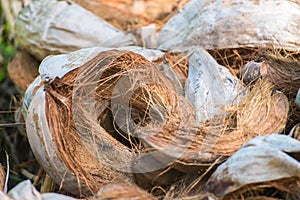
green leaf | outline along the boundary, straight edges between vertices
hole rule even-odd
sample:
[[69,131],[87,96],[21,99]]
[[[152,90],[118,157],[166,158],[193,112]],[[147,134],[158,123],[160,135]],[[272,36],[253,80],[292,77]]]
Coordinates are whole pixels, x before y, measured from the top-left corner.
[[0,72],[0,82],[2,82],[6,77],[6,73],[2,72]]

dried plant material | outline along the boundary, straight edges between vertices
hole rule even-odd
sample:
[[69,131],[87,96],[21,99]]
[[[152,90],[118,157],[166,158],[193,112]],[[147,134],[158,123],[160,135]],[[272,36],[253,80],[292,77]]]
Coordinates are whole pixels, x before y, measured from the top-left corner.
[[[42,85],[44,80],[48,80],[56,78],[56,77],[61,78],[66,74],[71,71],[76,69],[93,58],[94,57],[101,52],[114,49],[115,48],[96,47],[91,48],[87,48],[72,52],[68,54],[64,54],[52,56],[50,56],[43,60],[39,67],[39,71],[40,75],[31,83],[27,90],[25,94],[23,105],[24,115],[26,119],[26,111],[28,108],[32,98],[36,92],[36,88],[38,88]],[[132,46],[120,47],[115,49],[120,50],[129,50],[136,53],[140,54],[147,58],[150,61],[155,60],[164,55],[164,53],[157,50],[153,50],[145,49],[141,47]]]
[[[152,129],[142,130],[143,138],[152,148],[159,149],[164,153],[165,158],[172,157],[180,158],[175,162],[180,165],[175,167],[179,170],[183,170],[190,173],[190,167],[198,167],[198,169],[212,163],[221,156],[230,156],[235,152],[246,142],[256,136],[270,134],[282,131],[286,123],[288,110],[288,99],[284,94],[280,93],[272,94],[272,86],[268,82],[264,81],[256,83],[256,85],[244,98],[237,107],[230,111],[226,116],[216,117],[211,119],[206,122],[198,124],[190,124],[185,121],[179,126],[171,126],[164,129]],[[185,167],[180,167],[181,164]]]
[[37,58],[41,60],[48,55],[71,52],[79,49],[96,46],[111,47],[116,47],[135,44],[135,38],[130,34],[126,34],[115,28],[113,26],[74,3],[70,1],[47,0],[45,1],[34,1],[27,7],[22,10],[17,19],[15,28],[16,38],[20,46],[28,51]]
[[275,85],[275,88],[280,90],[289,95],[292,95],[292,97],[296,97],[298,90],[300,86],[300,63],[298,60],[294,60],[291,58],[287,57],[283,57],[282,55],[274,53],[267,52],[262,54],[260,59],[265,62],[265,64],[261,66],[260,70],[263,77],[264,77]]
[[186,82],[188,78],[189,62],[190,54],[187,52],[166,52],[163,57],[153,61],[155,64],[164,74],[166,76],[175,84],[176,90],[177,93],[183,95],[185,94],[186,86]]
[[227,69],[220,65],[203,49],[198,48],[194,50],[189,60],[189,69],[188,82],[185,94],[187,98],[193,106],[195,110],[197,122],[204,122],[209,119],[217,115],[222,115],[222,108],[228,105],[232,105],[237,103],[241,98],[246,91],[246,90],[235,76],[232,75]]
[[6,194],[1,191],[0,192],[0,198],[3,200],[34,200],[32,199],[39,200],[58,200],[56,199],[63,200],[75,200],[75,198],[69,197],[64,195],[53,193],[42,193],[44,194],[39,193],[31,183],[29,180],[28,180],[20,183],[8,192],[8,194]]
[[273,187],[278,189],[280,191],[290,193],[290,196],[300,196],[299,189],[299,182],[300,166],[299,162],[300,142],[284,135],[271,135],[267,136],[262,136],[254,138],[248,142],[224,163],[220,165],[210,178],[206,186],[206,190],[213,193],[219,198],[230,199],[239,197],[238,199],[243,198],[242,194],[247,191],[256,190]]
[[253,89],[253,91],[249,93],[246,100],[241,104],[237,114],[237,129],[243,132],[253,132],[259,134],[263,134],[268,133],[268,134],[281,132],[285,127],[287,121],[289,108],[289,103],[287,97],[282,93],[277,92],[273,93],[273,86],[269,82],[265,81],[259,81]]
[[162,26],[166,20],[185,4],[189,0],[167,0],[163,1],[159,0],[144,1],[126,0],[114,0],[110,1],[100,0],[91,0],[87,1],[81,0],[73,0],[77,3],[88,10],[112,24],[116,27],[125,31],[127,30],[144,26],[154,22],[159,26]]
[[3,191],[5,187],[6,175],[6,174],[1,164],[0,165],[0,191]]
[[[139,97],[140,92],[146,92],[145,95],[165,95],[163,101],[164,106],[176,105],[176,95],[172,88],[173,83],[162,74],[157,68],[141,55],[128,51],[105,51],[109,48],[97,48],[82,50],[66,55],[61,55],[50,57],[43,61],[39,70],[41,74],[26,92],[24,104],[25,110],[29,104],[26,121],[27,135],[33,151],[37,159],[53,180],[71,193],[85,195],[96,191],[102,184],[122,180],[133,181],[130,173],[131,162],[136,156],[134,152],[136,148],[132,142],[127,146],[123,144],[119,133],[111,133],[107,128],[100,107],[106,108],[107,104],[106,100],[124,101],[114,91],[114,84],[127,75],[127,71],[136,70],[135,77],[127,76],[137,83],[137,88],[130,101],[130,105],[140,113],[148,112],[149,101]],[[160,56],[162,52],[130,47],[128,48],[145,55],[151,60]],[[87,89],[94,85],[97,94],[91,98],[84,98],[85,90],[82,94],[80,88]],[[115,87],[121,92],[132,85],[128,84],[121,87]],[[114,115],[116,121],[125,115]],[[155,83],[163,83],[171,86],[167,89],[161,84]],[[159,96],[154,102],[161,104]],[[94,105],[85,110],[89,102]],[[99,107],[91,111],[96,102]],[[146,80],[154,82],[143,85]],[[93,141],[89,140],[89,136],[93,137]],[[101,72],[103,76],[97,77]],[[97,117],[93,118],[96,112]],[[93,81],[92,77],[97,78]]]
[[294,98],[290,97],[289,98],[289,109],[288,120],[286,124],[286,126],[285,133],[287,134],[296,124],[300,122],[299,118],[300,112],[300,108],[296,103]]
[[137,186],[129,183],[113,183],[102,186],[98,193],[93,197],[89,199],[94,200],[104,200],[108,199],[113,200],[133,200],[131,199],[140,200],[153,200],[157,199],[155,198],[148,193]]
[[10,77],[16,85],[20,87],[25,92],[30,83],[34,81],[34,80],[38,74],[38,70],[39,62],[32,56],[24,51],[20,51],[9,64],[8,67],[8,72]]
[[259,1],[232,0],[228,1],[216,0],[191,0],[175,15],[172,17],[162,29],[158,41],[158,45],[160,49],[169,50],[175,50],[179,48],[188,48],[192,46],[198,45],[206,49],[224,49],[229,48],[252,47],[284,49],[297,51],[300,45],[298,37],[300,33],[300,29],[297,25],[300,17],[300,6],[299,2],[292,0],[282,1],[278,2],[273,0]]
[[[91,154],[78,134],[73,120],[72,100],[73,84],[76,79],[78,69],[68,73],[61,78],[51,80],[51,83],[45,83],[45,90],[43,87],[38,90],[32,99],[27,116],[26,123],[27,135],[33,151],[40,163],[47,172],[54,180],[57,184],[61,185],[66,190],[74,194],[87,195],[97,191],[102,184],[115,181],[126,180],[130,181],[130,176],[116,170],[97,159]],[[102,143],[107,147],[105,151],[109,151],[109,155],[113,156],[115,160],[122,162],[126,159],[130,160],[131,154],[127,148],[117,141],[111,136],[98,124],[91,122],[97,130]],[[114,148],[116,154],[112,153]],[[87,118],[85,122],[89,122]]]
[[256,59],[258,54],[265,49],[260,47],[255,48],[251,47],[241,47],[239,48],[229,48],[219,49],[207,50],[214,58],[220,65],[224,66],[230,70],[232,74],[237,75],[238,73],[247,63]]

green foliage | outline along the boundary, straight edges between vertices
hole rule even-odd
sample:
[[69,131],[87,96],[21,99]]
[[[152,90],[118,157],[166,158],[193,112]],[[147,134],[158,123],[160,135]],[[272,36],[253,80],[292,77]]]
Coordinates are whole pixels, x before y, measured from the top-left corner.
[[13,57],[16,53],[16,51],[13,45],[12,46],[12,42],[9,38],[9,35],[10,25],[7,23],[3,24],[0,25],[3,25],[3,29],[1,30],[0,31],[0,55],[2,59],[2,62],[0,59],[0,82],[1,82],[6,78],[7,74],[7,66],[9,62]]

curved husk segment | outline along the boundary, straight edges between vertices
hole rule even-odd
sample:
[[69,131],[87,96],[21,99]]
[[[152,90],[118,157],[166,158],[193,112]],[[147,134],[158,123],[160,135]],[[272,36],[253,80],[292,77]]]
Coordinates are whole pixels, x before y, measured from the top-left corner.
[[274,84],[275,88],[280,90],[287,94],[288,95],[290,95],[295,98],[299,88],[300,88],[300,61],[294,58],[293,60],[291,56],[283,56],[278,53],[266,52],[262,54],[260,59],[265,62],[265,65],[262,65],[260,70],[263,77],[264,77],[268,80]]
[[[147,129],[140,133],[144,136],[144,141],[154,148],[159,149],[164,149],[164,152],[167,156],[176,157],[180,156],[178,163],[189,165],[202,166],[206,163],[211,163],[215,161],[218,156],[230,156],[242,146],[246,142],[252,138],[259,135],[264,135],[279,132],[284,128],[287,119],[288,107],[288,101],[285,95],[278,93],[272,94],[272,85],[265,81],[258,82],[248,95],[246,95],[240,104],[233,108],[228,109],[228,115],[224,117],[216,117],[211,119],[204,123],[196,124],[192,124],[192,126],[187,126],[183,123],[178,128],[175,126],[166,126],[166,128],[161,130],[155,130]],[[156,132],[155,136],[150,132]]]
[[256,137],[248,142],[225,162],[217,168],[208,181],[206,185],[206,191],[213,192],[218,198],[225,199],[243,199],[247,197],[259,196],[260,195],[268,197],[269,196],[267,190],[271,188],[277,188],[276,194],[271,194],[277,196],[278,194],[284,199],[299,199],[300,195],[299,190],[299,178],[300,167],[299,160],[300,142],[288,136],[275,134],[272,135]]
[[163,1],[159,0],[145,1],[125,0],[115,0],[111,1],[99,0],[91,0],[87,1],[83,0],[75,0],[73,1],[85,8],[96,15],[104,19],[116,27],[125,31],[135,28],[141,27],[149,24],[150,23],[155,23],[159,28],[163,25],[166,20],[188,1],[189,0],[167,0]]
[[[45,85],[46,105],[46,114],[50,131],[56,146],[56,152],[68,169],[74,174],[77,179],[78,184],[80,184],[84,195],[89,194],[83,192],[96,192],[102,184],[109,182],[120,180],[131,180],[130,175],[119,172],[107,165],[107,164],[100,161],[92,154],[81,139],[78,133],[81,127],[74,125],[74,117],[79,115],[82,113],[74,113],[72,106],[72,101],[73,85],[77,75],[77,70],[73,70],[60,79],[55,79]],[[129,159],[131,155],[130,151],[120,143],[116,141],[99,125],[94,128],[98,130],[95,136],[95,140],[101,138],[102,145],[107,148],[103,148],[103,151],[109,151],[111,155],[115,156],[115,159],[120,160]],[[68,191],[72,193],[76,193],[79,191],[73,190]],[[86,119],[88,124],[88,119]]]
[[[191,124],[193,121],[193,116],[192,107],[181,97],[176,94],[174,84],[160,72],[158,68],[142,56],[133,52],[122,50],[113,50],[100,53],[90,61],[83,65],[78,72],[74,85],[72,101],[73,105],[73,112],[77,112],[74,118],[75,126],[78,127],[78,134],[91,153],[99,160],[103,161],[119,171],[134,173],[148,173],[147,179],[151,182],[159,172],[151,174],[151,172],[163,169],[173,160],[158,161],[156,155],[161,154],[155,149],[150,148],[147,144],[143,143],[143,139],[136,129],[165,129],[165,127],[172,127],[175,129],[185,120]],[[125,146],[131,149],[132,153],[128,160],[115,158],[119,156],[111,152],[116,141],[120,141]],[[110,141],[112,145],[107,152],[103,151],[103,134],[99,133],[98,128],[99,124],[111,135]],[[164,184],[175,177],[165,176]],[[125,153],[119,152],[120,156]],[[144,165],[145,159],[148,164]],[[155,135],[155,131],[150,134]],[[101,135],[98,139],[96,135]]]
[[[42,1],[34,1],[22,10],[16,20],[15,31],[15,35],[19,45],[40,60],[44,59],[46,56],[55,54],[72,52],[73,51],[84,48],[93,47],[99,45],[103,47],[116,47],[128,45],[134,45],[136,41],[133,35],[124,33],[97,16],[71,1],[63,0],[46,0]],[[80,26],[78,23],[80,20]]]
[[95,196],[90,199],[93,200],[104,200],[108,199],[113,200],[129,200],[133,199],[138,200],[155,200],[156,198],[152,196],[147,192],[143,190],[137,186],[133,184],[127,183],[121,182],[123,183],[113,183],[102,186],[98,192]]
[[[261,2],[255,1],[233,0],[224,1],[220,0],[191,0],[175,15],[166,23],[160,32],[158,39],[158,48],[166,50],[173,50],[177,48],[189,48],[197,45],[207,49],[218,49],[248,47],[275,48],[298,51],[300,45],[298,37],[300,30],[297,25],[300,17],[299,13],[300,9],[300,5],[298,1],[291,0],[276,2],[272,0],[266,0]],[[285,10],[289,10],[288,14]]]

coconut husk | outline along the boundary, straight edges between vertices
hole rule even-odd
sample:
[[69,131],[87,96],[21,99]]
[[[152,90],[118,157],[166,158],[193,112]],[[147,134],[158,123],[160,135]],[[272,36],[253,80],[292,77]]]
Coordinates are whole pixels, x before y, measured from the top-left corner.
[[135,44],[135,37],[131,34],[127,34],[115,28],[107,22],[71,1],[45,0],[47,1],[34,1],[28,6],[21,11],[16,20],[15,31],[15,38],[19,46],[35,56],[37,59],[42,60],[49,55],[72,52],[79,49],[97,46],[108,47],[116,47]]
[[3,191],[5,187],[6,181],[6,174],[1,164],[0,165],[0,190]]
[[93,197],[89,199],[94,200],[103,200],[107,199],[116,200],[129,200],[133,199],[140,200],[155,200],[156,198],[151,195],[137,186],[129,183],[113,183],[102,186],[98,193]]
[[300,169],[298,159],[300,145],[299,141],[293,139],[288,136],[282,135],[270,135],[257,137],[247,143],[224,163],[220,165],[210,178],[206,186],[206,191],[214,193],[218,198],[225,199],[243,199],[246,197],[253,197],[262,195],[267,197],[274,197],[274,193],[272,193],[268,196],[268,192],[262,193],[262,190],[270,188],[277,188],[276,196],[281,195],[281,198],[288,199],[295,199],[299,198],[299,171]]
[[[140,55],[129,51],[112,50],[99,53],[92,59],[81,66],[77,66],[82,60],[75,61],[74,65],[64,65],[69,67],[67,72],[65,66],[55,77],[50,70],[46,73],[51,57],[42,63],[45,68],[40,68],[40,71],[46,79],[42,82],[37,80],[36,86],[32,86],[31,98],[26,121],[27,134],[34,153],[41,164],[54,181],[67,191],[77,195],[86,195],[95,192],[103,184],[120,180],[134,181],[131,174],[140,166],[132,164],[139,158],[138,154],[148,151],[134,134],[134,127],[139,126],[146,127],[150,124],[154,125],[164,123],[164,115],[171,116],[171,114],[181,116],[176,93],[172,82],[167,78],[150,62]],[[138,172],[153,171],[162,169],[169,164],[164,163],[153,169],[146,169],[141,166]],[[148,176],[150,184],[160,171]],[[175,178],[166,175],[165,183]],[[132,110],[131,114],[126,113],[127,106]],[[150,161],[154,163],[160,163],[153,157]],[[175,116],[175,124],[181,122]],[[193,113],[189,109],[185,106],[187,113]]]
[[[145,187],[158,184],[162,185],[169,184],[175,177],[166,173],[160,172],[172,161],[166,160],[159,162],[156,158],[159,153],[141,143],[140,135],[135,130],[140,127],[146,129],[149,127],[160,127],[171,126],[175,127],[181,123],[180,120],[183,114],[179,105],[177,105],[179,100],[177,96],[172,82],[167,78],[150,62],[140,55],[127,51],[115,51],[102,52],[89,63],[82,67],[82,71],[77,78],[75,93],[81,94],[77,97],[81,102],[84,98],[87,105],[88,99],[95,99],[97,103],[94,119],[90,120],[98,120],[104,126],[114,131],[109,131],[113,138],[124,141],[121,142],[137,152],[138,156],[130,163],[131,171],[137,173],[135,178],[140,181],[143,176],[144,180],[138,182]],[[80,106],[77,108],[83,110],[90,115],[82,115],[82,121],[80,118],[79,123],[91,117],[89,110],[89,106]],[[108,107],[112,117],[111,121],[106,121],[106,112],[102,114]],[[184,114],[189,115],[192,113],[192,108],[186,103]],[[95,94],[84,93],[87,86],[95,88]],[[101,148],[101,143],[95,145],[100,147],[93,147],[94,149]],[[85,128],[92,130],[91,125],[86,125]],[[89,144],[94,141],[86,140]],[[150,184],[145,183],[147,178]],[[148,164],[144,165],[146,159]],[[174,173],[172,169],[170,174]],[[123,164],[124,166],[129,164]]]
[[[54,90],[49,86],[44,94],[39,94],[42,89],[38,90],[32,101],[31,106],[35,105],[34,109],[29,108],[30,111],[27,116],[26,123],[27,134],[31,145],[36,145],[36,147],[32,148],[34,153],[41,165],[54,180],[58,184],[62,186],[66,190],[77,195],[88,195],[98,190],[103,183],[112,181],[113,180],[130,180],[130,176],[117,171],[103,164],[94,157],[91,154],[80,139],[70,122],[72,121],[72,114],[69,106],[71,106],[71,100],[60,94],[58,89]],[[27,132],[33,131],[41,137],[42,141],[37,141],[35,137]],[[54,81],[53,84],[60,84],[63,86],[63,81],[68,82],[65,79]],[[107,145],[118,148],[122,146],[117,143]],[[122,149],[123,154],[117,155],[120,157],[125,154],[129,153],[126,149]],[[106,134],[106,131],[100,127],[99,130]],[[65,87],[60,87],[62,91],[67,91]],[[43,106],[46,112],[43,117],[41,112],[45,112]],[[71,76],[65,76],[69,78]],[[44,129],[42,131],[38,129]]]
[[166,76],[170,79],[172,80],[175,85],[177,93],[183,95],[185,94],[186,86],[186,82],[188,78],[189,63],[190,53],[186,52],[165,52],[164,56],[153,61],[154,62],[156,67],[160,69],[164,74]]
[[67,191],[76,195],[88,195],[97,192],[104,184],[121,181],[136,182],[145,189],[154,186],[167,186],[178,180],[186,173],[203,173],[213,163],[217,165],[240,148],[245,142],[258,135],[263,135],[281,131],[284,126],[287,117],[288,107],[287,99],[284,94],[273,92],[273,85],[264,80],[258,81],[240,103],[223,108],[225,113],[200,123],[195,123],[194,110],[187,100],[181,95],[177,93],[175,84],[169,79],[151,62],[141,55],[127,50],[117,50],[99,51],[93,49],[86,52],[81,51],[71,55],[87,55],[82,59],[76,59],[72,56],[57,56],[62,62],[61,70],[56,69],[50,70],[55,57],[47,59],[43,62],[44,68],[40,68],[41,76],[32,92],[26,121],[26,125],[29,142],[37,159],[53,180]]
[[297,94],[298,90],[300,86],[300,64],[299,60],[293,60],[293,59],[289,57],[285,57],[279,54],[267,52],[261,55],[261,60],[265,62],[266,64],[261,66],[261,70],[260,70],[263,77],[264,77],[274,84],[276,89],[278,89],[282,91],[288,95],[290,95],[295,98]]
[[194,48],[191,53],[189,61],[189,68],[188,79],[186,88],[185,95],[195,110],[196,120],[198,122],[204,122],[212,117],[224,114],[222,107],[229,105],[233,105],[239,102],[242,96],[247,93],[247,89],[243,86],[237,78],[231,74],[229,70],[222,66],[218,64],[208,52],[201,48]]
[[12,80],[17,86],[21,88],[22,91],[26,91],[30,83],[34,81],[35,77],[39,75],[38,70],[39,62],[32,56],[26,52],[24,51],[20,51],[9,64],[8,67],[8,71],[9,75]]
[[[166,23],[160,32],[158,39],[158,46],[160,49],[169,50],[188,49],[192,46],[200,46],[206,49],[214,50],[215,49],[238,48],[244,47],[259,48],[284,49],[294,51],[298,51],[300,45],[298,38],[300,30],[297,24],[300,16],[299,13],[300,7],[299,2],[292,0],[283,1],[279,3],[269,0],[257,3],[257,1],[232,0],[226,2],[219,0],[191,0],[175,15]],[[289,9],[289,12],[284,11]]]
[[158,149],[162,149],[165,156],[175,157],[179,158],[176,163],[186,166],[177,169],[183,169],[187,172],[192,172],[188,166],[198,166],[199,169],[209,163],[213,163],[219,156],[230,156],[235,152],[246,142],[256,136],[270,134],[282,131],[286,123],[288,110],[288,101],[285,95],[278,93],[272,94],[272,87],[268,82],[264,81],[257,84],[234,111],[233,111],[225,117],[216,117],[198,125],[186,126],[184,124],[176,129],[172,126],[162,130],[155,130],[155,136],[150,135],[151,129],[143,130],[144,139],[151,147]]
[[155,23],[159,27],[163,25],[166,20],[176,13],[178,9],[182,7],[189,0],[182,0],[178,1],[174,0],[161,1],[157,0],[148,1],[118,0],[109,1],[99,0],[93,0],[87,1],[79,0],[75,0],[75,2],[96,15],[104,19],[116,27],[125,31],[127,31],[134,28],[138,28],[149,24],[150,23]]
[[[42,87],[36,93],[32,100],[30,106],[34,106],[34,108],[29,107],[30,112],[27,115],[26,123],[27,132],[32,131],[39,135],[42,141],[37,141],[34,135],[27,134],[31,145],[36,145],[41,148],[32,148],[39,162],[56,183],[60,185],[66,190],[77,195],[88,195],[92,193],[96,193],[102,184],[119,180],[126,180],[130,181],[130,176],[117,171],[98,160],[90,153],[77,133],[74,124],[72,112],[72,85],[76,77],[76,70],[65,75],[62,79],[57,78],[45,86],[44,92]],[[98,132],[103,133],[102,141],[109,146],[120,150],[114,157],[124,159],[123,154],[127,158],[132,154],[122,145],[116,141],[102,128],[98,125]],[[105,140],[106,136],[112,141]],[[111,156],[113,151],[110,149],[109,151]]]
[[7,193],[0,191],[0,196],[1,200],[27,200],[31,199],[48,200],[58,200],[56,199],[63,200],[75,200],[75,198],[60,194],[54,193],[42,193],[38,192],[36,188],[31,184],[30,180],[26,180],[21,182],[13,188]]
[[300,63],[297,53],[287,52],[274,52],[267,50],[269,51],[263,51],[258,54],[256,59],[249,62],[240,70],[239,75],[241,79],[244,83],[249,84],[253,83],[260,78],[264,78],[272,84],[274,88],[286,94],[289,98],[289,115],[286,127],[286,130],[289,131],[295,124],[299,122],[299,107],[296,103],[295,100],[298,90],[300,83],[298,79]]

